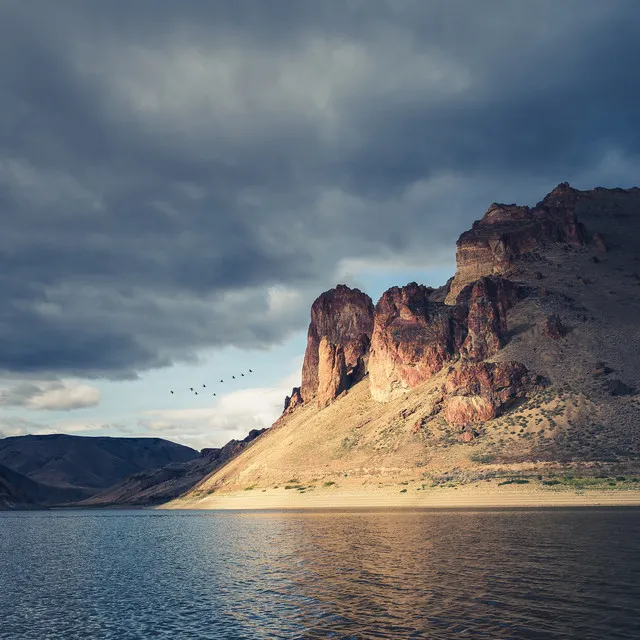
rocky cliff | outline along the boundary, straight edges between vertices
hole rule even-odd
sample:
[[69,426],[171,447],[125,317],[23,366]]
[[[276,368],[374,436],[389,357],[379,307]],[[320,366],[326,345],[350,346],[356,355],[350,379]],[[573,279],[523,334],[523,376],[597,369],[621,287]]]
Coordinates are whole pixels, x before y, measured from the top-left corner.
[[474,223],[472,229],[462,234],[457,243],[457,270],[447,298],[448,304],[454,304],[463,287],[485,275],[496,274],[508,275],[512,273],[518,260],[524,258],[535,258],[537,253],[550,243],[562,243],[575,246],[581,246],[591,242],[601,250],[605,248],[601,236],[587,230],[577,217],[576,206],[583,195],[563,182],[533,208],[522,206],[493,203],[482,219]]
[[203,482],[202,490],[230,491],[249,486],[271,492],[297,488],[304,491],[348,483],[350,487],[417,483],[413,490],[424,490],[427,478],[434,487],[444,478],[471,479],[527,474],[536,480],[561,473],[620,475],[640,471],[640,330],[640,189],[596,189],[580,192],[563,182],[535,206],[495,205],[458,240],[456,275],[447,286],[436,290],[416,283],[387,290],[374,307],[364,293],[341,286],[320,296],[313,306],[301,391],[294,389],[281,418],[265,436]]
[[345,389],[361,380],[366,375],[370,342],[373,329],[373,305],[370,297],[356,289],[352,289],[344,285],[339,286],[320,295],[312,305],[306,350],[303,365],[300,393],[303,402],[308,402],[320,394],[318,399],[323,406]]

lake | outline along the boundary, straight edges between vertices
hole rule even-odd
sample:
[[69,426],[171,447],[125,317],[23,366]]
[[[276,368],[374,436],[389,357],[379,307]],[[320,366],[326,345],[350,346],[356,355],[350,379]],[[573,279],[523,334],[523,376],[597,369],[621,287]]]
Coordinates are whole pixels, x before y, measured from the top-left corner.
[[0,513],[0,638],[14,640],[127,639],[417,638],[545,638],[608,639],[640,637],[640,508],[603,509],[494,510],[490,511],[248,512],[85,510]]

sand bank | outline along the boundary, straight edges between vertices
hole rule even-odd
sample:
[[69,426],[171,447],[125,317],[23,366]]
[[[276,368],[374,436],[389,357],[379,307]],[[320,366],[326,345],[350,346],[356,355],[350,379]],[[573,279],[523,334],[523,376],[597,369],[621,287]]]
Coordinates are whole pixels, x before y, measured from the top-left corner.
[[162,505],[160,509],[204,509],[227,510],[294,509],[354,509],[407,507],[412,508],[470,508],[539,507],[640,506],[640,490],[632,489],[575,491],[570,489],[544,488],[540,486],[481,484],[475,485],[439,488],[395,487],[369,487],[342,489],[338,487],[322,487],[302,492],[295,489],[275,488],[243,490],[232,492],[214,493],[194,499],[181,499]]

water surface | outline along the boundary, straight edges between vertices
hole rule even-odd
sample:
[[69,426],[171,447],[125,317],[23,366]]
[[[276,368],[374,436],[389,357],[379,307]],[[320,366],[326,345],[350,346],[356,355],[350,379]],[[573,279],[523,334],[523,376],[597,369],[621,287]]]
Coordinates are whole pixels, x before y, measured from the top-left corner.
[[187,639],[356,638],[531,638],[624,639],[640,637],[640,509],[519,510],[491,511],[257,512],[67,511],[0,513],[0,639],[22,640],[183,638]]

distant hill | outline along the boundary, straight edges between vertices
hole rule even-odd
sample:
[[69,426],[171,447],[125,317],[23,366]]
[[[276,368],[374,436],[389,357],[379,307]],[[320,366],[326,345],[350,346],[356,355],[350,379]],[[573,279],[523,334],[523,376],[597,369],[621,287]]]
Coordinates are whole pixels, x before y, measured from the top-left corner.
[[141,471],[127,477],[101,492],[79,503],[78,506],[148,506],[160,504],[178,497],[189,490],[193,489],[208,475],[233,458],[251,442],[266,430],[253,430],[242,441],[232,440],[221,448],[204,449],[199,457],[185,462],[174,462],[160,468]]
[[77,499],[77,491],[73,489],[58,488],[44,485],[6,467],[0,465],[0,509],[35,508],[41,504],[50,502],[57,503],[64,503]]
[[8,499],[17,498],[27,499],[34,504],[49,505],[82,500],[118,482],[129,475],[175,463],[184,463],[198,458],[199,453],[188,447],[158,438],[83,437],[58,434],[60,435],[31,435],[0,439],[0,465],[13,474],[5,472],[2,477]]

